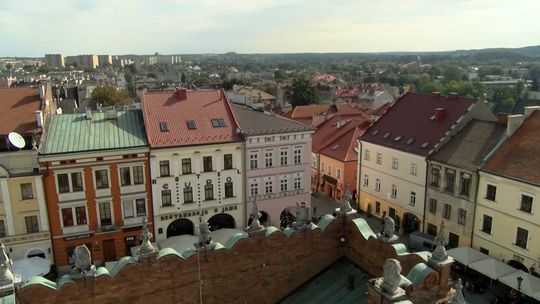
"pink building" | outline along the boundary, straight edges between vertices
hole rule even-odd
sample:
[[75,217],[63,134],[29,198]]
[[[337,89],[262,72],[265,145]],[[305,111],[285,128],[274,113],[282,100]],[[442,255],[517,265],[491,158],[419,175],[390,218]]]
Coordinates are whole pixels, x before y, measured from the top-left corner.
[[305,125],[283,117],[254,110],[243,106],[233,105],[232,108],[237,121],[245,138],[245,153],[246,217],[247,223],[255,200],[262,215],[260,219],[262,225],[285,226],[294,220],[292,216],[295,212],[297,203],[310,201],[311,170],[310,166],[311,152],[311,139],[314,129]]

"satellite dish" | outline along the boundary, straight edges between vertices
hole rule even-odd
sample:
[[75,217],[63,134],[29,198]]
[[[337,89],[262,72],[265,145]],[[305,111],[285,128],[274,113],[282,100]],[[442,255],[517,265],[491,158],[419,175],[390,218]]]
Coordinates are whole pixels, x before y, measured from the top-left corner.
[[24,138],[19,134],[15,132],[11,132],[8,134],[8,138],[11,144],[20,149],[24,148],[26,144]]

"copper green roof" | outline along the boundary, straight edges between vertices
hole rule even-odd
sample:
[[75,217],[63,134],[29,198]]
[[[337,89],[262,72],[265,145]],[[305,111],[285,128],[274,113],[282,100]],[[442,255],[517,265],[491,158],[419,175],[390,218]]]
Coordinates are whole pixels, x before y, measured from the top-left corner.
[[40,152],[45,155],[52,154],[117,149],[147,146],[147,143],[141,111],[136,109],[117,111],[117,118],[111,119],[107,119],[106,112],[94,112],[91,119],[87,119],[85,113],[51,115],[48,117],[45,131],[45,137]]

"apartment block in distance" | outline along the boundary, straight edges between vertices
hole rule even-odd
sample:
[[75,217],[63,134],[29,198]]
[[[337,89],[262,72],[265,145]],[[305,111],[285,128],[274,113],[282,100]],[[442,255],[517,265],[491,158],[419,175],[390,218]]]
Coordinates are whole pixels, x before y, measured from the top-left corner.
[[46,54],[45,57],[45,64],[50,67],[55,68],[64,68],[65,66],[64,56],[61,54]]

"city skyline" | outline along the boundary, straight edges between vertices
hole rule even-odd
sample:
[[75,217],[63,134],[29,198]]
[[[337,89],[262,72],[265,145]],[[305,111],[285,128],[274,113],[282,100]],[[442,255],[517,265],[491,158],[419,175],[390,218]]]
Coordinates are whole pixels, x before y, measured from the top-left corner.
[[517,2],[479,0],[441,1],[413,0],[401,3],[385,0],[374,2],[341,0],[336,2],[291,0],[257,3],[238,0],[226,1],[216,0],[191,3],[181,0],[162,0],[157,3],[146,1],[129,2],[122,0],[112,2],[100,0],[90,2],[77,0],[65,1],[50,1],[0,2],[0,40],[8,43],[0,44],[0,56],[41,57],[49,52],[70,55],[91,53],[100,54],[152,54],[156,52],[169,54],[220,53],[232,51],[243,53],[357,52],[430,51],[449,51],[459,49],[472,49],[537,45],[535,29],[540,26],[540,22],[534,15],[540,4],[532,0],[522,0]]

